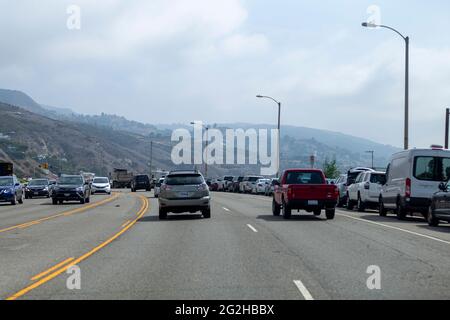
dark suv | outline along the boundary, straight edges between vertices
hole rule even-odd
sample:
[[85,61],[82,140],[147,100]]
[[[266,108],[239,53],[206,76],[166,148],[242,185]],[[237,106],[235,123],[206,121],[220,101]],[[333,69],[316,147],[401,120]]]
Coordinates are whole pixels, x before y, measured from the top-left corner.
[[21,185],[16,176],[4,176],[0,178],[0,202],[9,202],[13,205],[17,205],[17,202],[21,204],[23,203],[23,189]]
[[151,191],[151,183],[149,177],[146,175],[138,175],[134,176],[131,182],[131,190],[132,192],[136,192],[138,190],[142,190]]
[[52,201],[54,205],[61,204],[65,201],[78,201],[82,204],[90,202],[90,188],[89,183],[84,180],[83,176],[79,175],[63,175],[59,180],[53,188],[52,195]]

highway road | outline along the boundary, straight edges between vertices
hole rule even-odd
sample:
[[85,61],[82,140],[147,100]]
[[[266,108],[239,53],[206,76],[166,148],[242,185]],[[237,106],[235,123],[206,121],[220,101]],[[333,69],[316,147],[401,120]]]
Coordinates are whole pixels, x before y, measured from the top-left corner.
[[[34,199],[17,206],[0,205],[0,299],[272,299],[276,300],[331,299],[450,299],[450,225],[430,229],[422,218],[399,222],[394,216],[383,218],[373,212],[362,213],[339,210],[335,220],[328,221],[321,217],[294,214],[291,220],[287,221],[271,215],[271,199],[262,196],[221,193],[213,193],[212,219],[203,219],[195,215],[171,216],[167,221],[159,221],[157,201],[151,193],[119,191],[110,196],[95,195],[91,204],[84,205],[74,204],[51,206],[49,199]],[[381,273],[380,289],[370,290],[367,285],[368,266],[378,266]],[[73,275],[66,272],[73,263],[79,268],[80,289],[69,289],[67,283]]]

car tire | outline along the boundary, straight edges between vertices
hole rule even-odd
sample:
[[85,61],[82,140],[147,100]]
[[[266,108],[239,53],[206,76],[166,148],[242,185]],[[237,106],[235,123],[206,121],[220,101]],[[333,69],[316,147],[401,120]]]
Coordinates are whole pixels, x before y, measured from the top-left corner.
[[283,218],[286,219],[286,220],[291,218],[292,213],[292,209],[283,201],[282,211],[283,213]]
[[401,205],[400,200],[397,200],[396,213],[396,217],[397,215],[398,220],[405,220],[407,213],[403,206]]
[[159,219],[162,220],[166,220],[167,218],[167,213],[166,209],[162,208],[159,208]]
[[281,210],[281,206],[276,203],[275,199],[273,199],[272,204],[272,212],[274,216],[280,216]]
[[386,217],[387,215],[387,210],[384,206],[384,203],[382,198],[380,196],[379,201],[379,215],[382,217]]
[[208,209],[202,210],[202,214],[205,219],[207,219],[211,218],[211,210],[209,207]]
[[335,209],[327,209],[326,212],[326,216],[327,220],[333,220],[335,217]]
[[27,195],[25,195],[25,199],[28,199],[30,197]]
[[362,200],[360,195],[358,195],[358,201],[357,206],[358,212],[365,212],[365,205],[363,201]]
[[86,203],[86,199],[84,198],[80,200],[80,204],[85,204]]
[[55,205],[59,204],[58,203],[57,199],[53,198],[52,200],[52,204]]
[[347,210],[353,211],[354,208],[354,204],[353,203],[350,199],[349,195],[347,193],[347,202],[346,204]]
[[62,205],[64,202],[64,200],[59,200],[59,204]]
[[320,216],[322,211],[321,209],[315,209],[314,211],[313,209],[313,214],[316,216]]
[[426,219],[430,227],[438,227],[440,222],[433,214],[433,210],[431,206],[430,206],[427,213]]

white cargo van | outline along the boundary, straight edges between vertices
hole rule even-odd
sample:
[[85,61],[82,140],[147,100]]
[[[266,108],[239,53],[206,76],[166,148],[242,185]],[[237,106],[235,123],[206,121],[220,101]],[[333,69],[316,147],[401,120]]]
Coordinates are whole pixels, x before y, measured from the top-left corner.
[[388,210],[393,210],[399,219],[404,219],[408,213],[411,214],[417,212],[426,215],[432,195],[439,190],[439,184],[444,181],[448,181],[450,177],[450,150],[445,150],[439,146],[432,146],[432,149],[414,149],[408,150],[394,154],[391,159],[386,174],[386,184],[382,186],[379,202],[379,212],[381,216],[385,216]]

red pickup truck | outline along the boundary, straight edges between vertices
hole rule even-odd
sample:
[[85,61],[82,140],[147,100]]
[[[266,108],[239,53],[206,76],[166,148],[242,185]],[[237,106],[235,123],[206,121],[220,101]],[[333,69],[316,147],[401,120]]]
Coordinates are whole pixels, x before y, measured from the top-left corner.
[[335,215],[335,210],[339,195],[338,190],[336,186],[327,184],[324,174],[321,170],[313,169],[287,169],[282,175],[279,181],[275,183],[274,193],[272,206],[273,216],[279,216],[282,210],[283,218],[290,219],[292,210],[305,210],[317,216],[321,215],[321,210],[325,209],[327,219],[334,219]]

